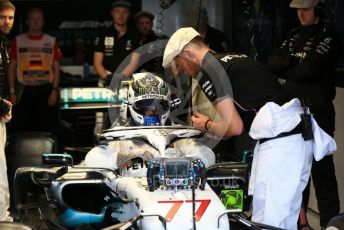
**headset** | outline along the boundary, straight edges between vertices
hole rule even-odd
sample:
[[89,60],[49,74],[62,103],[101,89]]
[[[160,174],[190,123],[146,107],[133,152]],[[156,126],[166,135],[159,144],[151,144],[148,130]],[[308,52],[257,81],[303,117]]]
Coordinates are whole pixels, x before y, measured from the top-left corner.
[[325,13],[325,6],[324,2],[320,1],[319,1],[315,7],[314,10],[314,14],[315,16],[320,18],[324,17]]

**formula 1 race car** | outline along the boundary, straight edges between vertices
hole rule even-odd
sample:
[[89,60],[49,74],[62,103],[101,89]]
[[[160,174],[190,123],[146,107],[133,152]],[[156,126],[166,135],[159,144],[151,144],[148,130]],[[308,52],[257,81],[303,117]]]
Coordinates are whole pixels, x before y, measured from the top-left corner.
[[[177,150],[169,148],[175,143],[183,139],[198,139],[203,137],[201,132],[191,127],[177,126],[155,126],[153,127],[120,127],[108,130],[99,136],[99,142],[103,144],[114,141],[131,140],[150,145],[160,152],[160,157],[155,157],[147,163],[134,158],[130,167],[113,170],[105,168],[87,168],[81,166],[72,166],[70,158],[66,155],[44,154],[44,161],[56,165],[49,167],[24,167],[18,169],[15,176],[14,191],[14,199],[16,208],[21,211],[38,208],[47,221],[49,229],[75,229],[86,224],[95,229],[225,229],[230,229],[230,219],[234,219],[253,229],[261,229],[258,224],[252,223],[235,214],[246,209],[248,163],[224,163],[211,166],[207,168],[201,158],[180,156]],[[269,229],[277,229],[266,226],[262,227]],[[229,219],[228,213],[232,213]]]

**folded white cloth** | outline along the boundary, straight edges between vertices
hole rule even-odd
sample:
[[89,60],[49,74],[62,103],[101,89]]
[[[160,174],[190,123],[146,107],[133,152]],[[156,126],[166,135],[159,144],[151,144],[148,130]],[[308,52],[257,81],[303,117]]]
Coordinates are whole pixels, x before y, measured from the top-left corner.
[[253,139],[257,139],[268,138],[274,137],[283,132],[288,132],[295,128],[301,120],[300,114],[302,113],[302,108],[298,99],[293,99],[281,106],[273,102],[269,102],[264,105],[258,112],[255,118],[252,123],[249,134]]
[[319,127],[315,119],[312,116],[312,125],[314,137],[313,144],[313,154],[316,161],[318,161],[325,157],[327,155],[333,154],[336,150],[337,148],[335,140]]

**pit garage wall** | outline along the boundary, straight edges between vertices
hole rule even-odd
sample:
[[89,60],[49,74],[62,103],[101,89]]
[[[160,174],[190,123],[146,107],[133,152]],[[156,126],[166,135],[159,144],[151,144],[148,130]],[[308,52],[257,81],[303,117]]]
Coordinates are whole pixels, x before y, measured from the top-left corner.
[[[344,154],[344,103],[343,105],[344,97],[344,88],[336,87],[337,92],[336,97],[334,101],[336,112],[336,125],[335,138],[337,145],[337,151],[334,155],[334,159],[337,179],[338,183],[338,187],[340,200],[341,213],[344,211]],[[311,188],[311,194],[309,203],[309,207],[314,211],[318,212],[316,200],[313,185]]]
[[343,105],[344,97],[344,88],[341,88],[337,87],[337,92],[336,97],[334,101],[336,112],[336,125],[335,138],[337,145],[338,150],[337,151],[334,155],[335,165],[338,184],[339,194],[341,205],[341,210],[343,213],[344,209],[344,103]]
[[337,88],[337,94],[334,104],[335,102],[336,114],[336,127],[335,138],[337,143],[338,149],[338,150],[334,157],[335,159],[336,172],[339,189],[340,200],[341,204],[341,210],[343,213],[344,209],[344,103],[343,105],[344,97],[344,88]]
[[[167,9],[163,11],[163,18],[159,14],[162,10],[159,5],[160,0],[142,0],[142,10],[149,11],[155,15],[154,25],[153,30],[157,32],[161,24],[158,20],[162,19],[161,21],[163,26],[163,34],[170,37],[178,28],[197,25],[197,20],[200,2],[199,0],[177,0]],[[222,30],[224,29],[224,4],[225,0],[202,0],[201,2],[202,6],[205,6],[208,12],[209,24],[212,26]],[[166,2],[166,0],[161,1]]]

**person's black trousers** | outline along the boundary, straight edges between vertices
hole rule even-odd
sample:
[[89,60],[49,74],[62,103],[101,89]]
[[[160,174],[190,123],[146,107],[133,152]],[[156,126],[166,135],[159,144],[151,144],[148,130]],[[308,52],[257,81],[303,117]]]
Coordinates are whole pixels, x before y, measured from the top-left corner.
[[[337,182],[335,174],[333,159],[332,155],[326,157],[319,161],[313,160],[312,173],[312,178],[315,190],[316,197],[320,216],[320,225],[325,227],[330,220],[334,217],[338,215],[340,210],[340,203],[339,199]],[[303,194],[305,206],[306,207],[308,206],[309,194],[309,183]]]
[[[339,199],[338,188],[335,171],[333,159],[333,155],[329,155],[318,161],[313,160],[311,175],[315,190],[316,197],[320,216],[320,224],[322,227],[326,227],[327,223],[334,217],[338,215],[340,210],[340,203]],[[314,116],[320,127],[325,131],[331,136],[334,137],[334,118],[335,114],[333,106],[328,106],[328,111],[322,112],[316,111]],[[303,200],[304,206],[306,209],[308,205],[310,188],[309,189],[310,182],[305,189],[303,193]]]

